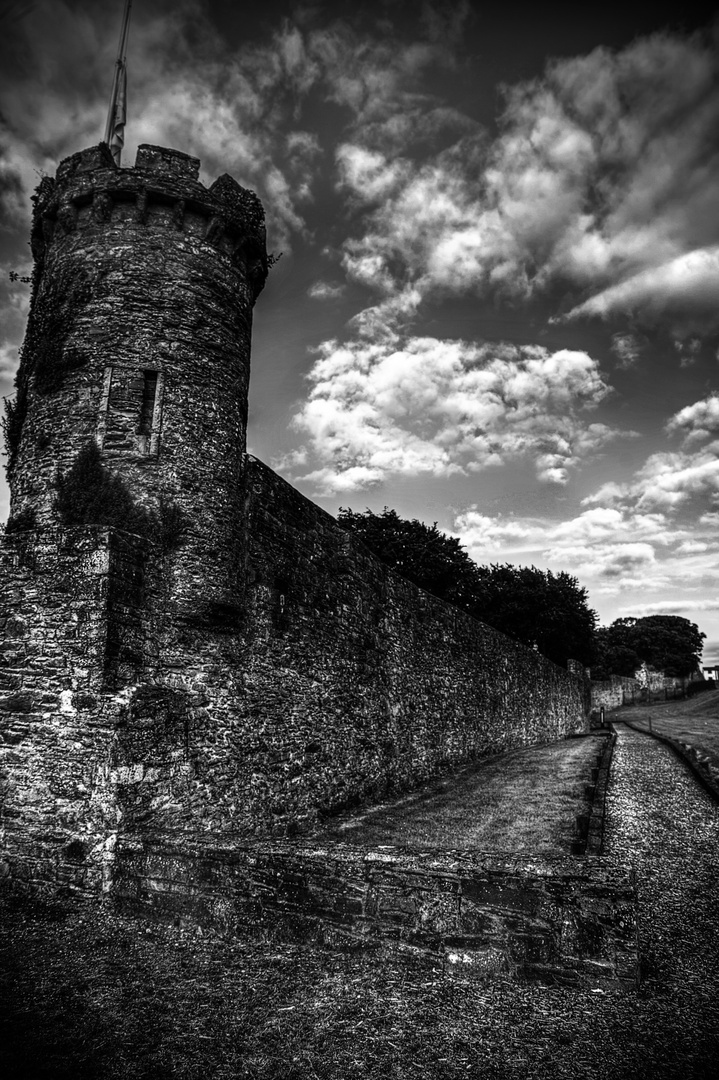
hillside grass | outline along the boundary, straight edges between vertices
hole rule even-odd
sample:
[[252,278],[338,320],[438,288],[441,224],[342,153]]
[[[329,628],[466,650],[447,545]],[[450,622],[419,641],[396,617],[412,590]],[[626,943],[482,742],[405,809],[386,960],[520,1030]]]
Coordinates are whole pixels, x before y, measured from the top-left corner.
[[591,805],[586,792],[592,770],[606,744],[602,737],[567,739],[501,754],[452,776],[432,783],[407,796],[330,820],[317,836],[364,847],[384,845],[568,855],[576,838],[575,816],[589,813]]

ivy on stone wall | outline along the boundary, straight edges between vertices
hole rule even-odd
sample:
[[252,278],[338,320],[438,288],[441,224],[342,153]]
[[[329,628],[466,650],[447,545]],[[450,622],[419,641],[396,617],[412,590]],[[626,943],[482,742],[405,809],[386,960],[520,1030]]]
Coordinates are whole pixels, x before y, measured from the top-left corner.
[[169,554],[182,544],[188,523],[181,509],[168,499],[160,497],[158,514],[137,505],[124,481],[103,463],[100,451],[95,441],[91,439],[82,449],[68,472],[58,476],[56,483],[58,493],[54,504],[63,526],[101,525],[134,533],[156,541],[164,554]]
[[28,407],[28,395],[26,382],[17,378],[16,383],[16,393],[15,398],[6,398],[4,404],[5,413],[2,419],[2,427],[7,455],[6,472],[10,473],[16,460]]
[[91,298],[92,290],[87,273],[69,279],[66,273],[47,282],[35,309],[34,318],[29,326],[24,349],[31,353],[29,360],[35,375],[35,389],[41,394],[53,393],[60,388],[67,373],[84,365],[89,357],[82,349],[68,347],[68,339],[78,314]]
[[120,477],[110,471],[103,463],[97,444],[92,439],[83,447],[69,471],[64,475],[58,475],[56,483],[58,493],[55,502],[55,507],[64,526],[69,527],[92,524],[118,528],[148,536],[151,528],[150,515],[145,509],[136,505],[127,487]]
[[[20,363],[15,382],[16,394],[14,399],[6,399],[2,425],[8,458],[6,469],[10,472],[17,456],[28,406],[28,389],[30,378],[34,379],[34,389],[41,394],[50,394],[60,389],[67,373],[85,365],[89,357],[83,349],[68,347],[68,340],[78,313],[91,298],[92,292],[88,275],[68,281],[68,275],[63,275],[46,284],[40,296],[34,295],[24,343],[20,355]],[[34,288],[33,294],[40,292]]]
[[9,534],[17,532],[28,531],[34,529],[36,525],[36,514],[33,508],[27,508],[17,514],[10,517],[5,524],[5,533]]

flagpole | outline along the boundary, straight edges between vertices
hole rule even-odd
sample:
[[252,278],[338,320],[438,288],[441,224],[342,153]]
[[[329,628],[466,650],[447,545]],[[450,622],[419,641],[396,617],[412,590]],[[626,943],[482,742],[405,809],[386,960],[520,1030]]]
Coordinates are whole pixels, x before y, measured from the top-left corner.
[[[113,79],[112,89],[106,124],[104,141],[111,149],[115,161],[119,166],[123,140],[125,99],[124,88],[126,77],[126,53],[130,14],[133,0],[125,0],[125,5],[118,50]],[[123,115],[118,118],[118,105],[120,105]]]

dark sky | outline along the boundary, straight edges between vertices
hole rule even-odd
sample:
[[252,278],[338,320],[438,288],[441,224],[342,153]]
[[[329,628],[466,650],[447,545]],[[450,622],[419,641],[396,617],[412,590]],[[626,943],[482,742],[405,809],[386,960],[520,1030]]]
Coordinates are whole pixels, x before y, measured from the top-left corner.
[[[258,192],[266,207],[270,249],[284,253],[255,309],[249,447],[328,510],[392,507],[456,533],[479,562],[506,560],[571,572],[585,585],[604,623],[620,615],[665,611],[688,616],[709,634],[705,660],[719,661],[719,396],[719,54],[713,5],[538,5],[399,2],[240,5],[192,0],[135,0],[128,58],[130,111],[123,164],[131,165],[140,141],[174,146],[200,157],[207,182],[226,170]],[[58,159],[101,138],[122,8],[118,2],[27,0],[0,7],[0,137],[0,216],[6,273],[0,286],[4,332],[0,363],[3,393],[9,394],[26,312],[27,287],[9,282],[7,270],[26,268],[29,197],[39,175],[54,172]]]

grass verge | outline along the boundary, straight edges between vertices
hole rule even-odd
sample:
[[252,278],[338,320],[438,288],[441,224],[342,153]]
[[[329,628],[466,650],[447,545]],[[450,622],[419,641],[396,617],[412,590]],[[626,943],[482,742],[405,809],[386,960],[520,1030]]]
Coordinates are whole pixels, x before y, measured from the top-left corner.
[[604,748],[604,738],[587,737],[539,745],[502,754],[440,781],[435,781],[405,797],[332,819],[317,836],[367,847],[382,845],[554,854],[570,854],[575,834],[575,816],[589,813],[591,805],[586,792],[592,770]]
[[123,918],[98,908],[71,911],[5,901],[1,911],[0,940],[1,980],[0,1069],[7,1080],[212,1080],[429,1080],[454,1080],[458,1078],[612,1078],[663,1076],[668,1054],[676,1062],[674,1043],[682,1034],[675,1003],[628,992],[612,993],[517,984],[498,978],[482,985],[453,980],[426,966],[381,955],[328,952],[308,947],[223,940]]

